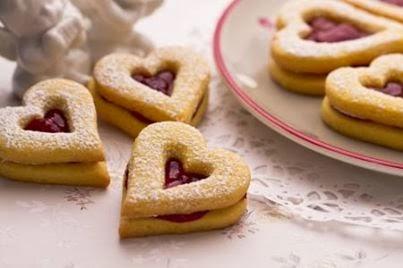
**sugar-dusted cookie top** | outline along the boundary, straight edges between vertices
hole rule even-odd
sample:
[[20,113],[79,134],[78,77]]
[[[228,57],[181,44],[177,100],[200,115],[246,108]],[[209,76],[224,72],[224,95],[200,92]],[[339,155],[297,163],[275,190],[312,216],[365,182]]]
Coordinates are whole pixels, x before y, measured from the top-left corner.
[[331,105],[336,109],[341,112],[357,118],[364,119],[383,124],[396,127],[403,128],[403,54],[391,54],[380,57],[373,61],[369,67],[363,67],[355,68],[349,67],[341,68],[329,74],[326,83],[326,94]]
[[[131,159],[128,168],[128,176],[126,184],[126,195],[123,200],[122,215],[138,218],[160,215],[181,214],[187,214],[195,212],[224,208],[236,204],[245,196],[250,180],[250,172],[248,167],[238,155],[221,149],[209,151],[206,142],[198,130],[186,124],[177,122],[163,122],[151,125],[142,131],[135,141],[133,146]],[[170,177],[165,175],[171,164],[177,165],[180,163],[183,175]],[[189,177],[186,183],[177,180],[184,180],[183,174]]]
[[[344,66],[369,64],[374,58],[386,53],[403,52],[403,25],[387,19],[381,18],[339,1],[333,0],[302,0],[288,2],[279,13],[277,22],[279,30],[275,35],[272,44],[272,54],[277,64],[288,70],[299,73],[327,73],[337,68]],[[313,32],[319,30],[323,31],[320,35],[311,36]],[[332,27],[331,31],[319,27]]]
[[0,158],[4,161],[9,161],[24,164],[42,164],[76,162],[95,162],[104,160],[103,147],[97,131],[96,113],[91,95],[85,87],[75,82],[62,79],[53,79],[41,82],[30,88],[24,96],[23,101],[24,106],[18,107],[6,107],[0,109]]
[[358,7],[366,10],[372,13],[379,15],[398,21],[402,23],[403,21],[403,0],[343,0],[346,2],[354,5]]
[[201,56],[189,49],[182,47],[166,47],[155,50],[146,58],[141,58],[133,55],[123,54],[113,54],[105,57],[98,62],[94,71],[94,78],[97,86],[97,90],[102,97],[115,104],[123,107],[129,110],[140,113],[152,121],[180,121],[188,123],[191,121],[193,115],[207,90],[210,79],[210,71],[207,63]]

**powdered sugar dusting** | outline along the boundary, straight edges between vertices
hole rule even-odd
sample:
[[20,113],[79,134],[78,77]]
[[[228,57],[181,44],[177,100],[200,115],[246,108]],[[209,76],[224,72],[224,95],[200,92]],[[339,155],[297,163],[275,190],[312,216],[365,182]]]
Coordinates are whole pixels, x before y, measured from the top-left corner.
[[379,123],[391,126],[399,127],[403,127],[403,99],[398,97],[390,96],[369,87],[378,88],[382,87],[391,79],[403,80],[403,67],[401,63],[403,60],[403,54],[392,54],[380,57],[373,62],[369,68],[341,68],[331,73],[328,77],[326,84],[326,94],[332,106],[339,111],[357,118],[366,119]]
[[[89,162],[100,161],[104,160],[103,149],[97,130],[96,114],[91,95],[86,88],[79,84],[71,81],[60,79],[54,79],[39,83],[28,90],[23,99],[25,107],[8,107],[0,109],[0,158],[4,160],[25,164],[34,164],[74,162]],[[64,112],[72,133],[49,133],[34,131],[28,131],[24,130],[25,125],[34,117],[43,117],[46,111],[54,108],[58,108]]]
[[398,21],[403,22],[403,8],[400,6],[389,3],[387,1],[377,0],[344,0],[344,1],[371,12],[372,13],[378,14],[382,16],[390,18]]
[[[190,122],[193,114],[206,91],[210,80],[210,73],[208,65],[201,56],[186,48],[180,47],[167,47],[156,50],[145,59],[133,55],[123,54],[114,54],[107,56],[98,62],[94,71],[94,77],[96,81],[99,94],[110,101],[129,110],[140,113],[154,121],[172,120],[177,121]],[[134,80],[131,76],[135,72],[154,74],[163,69],[167,69],[177,72],[172,96],[167,96],[160,92],[150,89],[146,86]]]
[[[175,122],[164,122],[150,125],[139,135],[134,144],[129,169],[129,176],[127,194],[124,198],[124,204],[122,210],[122,215],[136,218],[170,214],[184,214],[193,212],[223,208],[233,205],[243,198],[249,185],[250,179],[250,172],[247,166],[240,157],[233,153],[222,150],[208,151],[204,139],[196,129],[186,124]],[[164,190],[164,168],[166,160],[171,157],[180,158],[186,170],[209,176],[203,180],[170,188]]]
[[[399,23],[376,16],[339,1],[331,0],[303,0],[299,1],[291,1],[284,6],[279,15],[278,22],[282,29],[275,34],[272,47],[274,55],[279,65],[284,65],[292,70],[292,66],[286,64],[298,64],[298,70],[293,71],[304,72],[325,73],[341,66],[360,64],[366,64],[368,59],[367,51],[372,51],[369,61],[379,55],[396,52],[403,52],[403,26]],[[361,29],[372,34],[366,37],[349,41],[334,43],[317,43],[303,38],[312,30],[305,20],[318,15],[341,19],[356,25]],[[324,66],[324,62],[330,67]],[[300,62],[293,62],[294,59]],[[313,66],[317,62],[317,66]],[[303,67],[305,63],[307,66]]]

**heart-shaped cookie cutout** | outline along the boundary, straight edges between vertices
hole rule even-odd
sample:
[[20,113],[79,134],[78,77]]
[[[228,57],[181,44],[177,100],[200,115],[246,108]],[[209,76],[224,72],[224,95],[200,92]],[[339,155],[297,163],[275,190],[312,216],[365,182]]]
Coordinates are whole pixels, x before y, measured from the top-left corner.
[[[381,54],[403,52],[403,25],[371,14],[339,1],[331,0],[298,0],[287,3],[280,13],[277,22],[279,30],[275,35],[272,42],[272,54],[275,62],[285,69],[298,73],[306,73],[325,74],[339,67],[348,66],[366,65]],[[316,18],[324,18],[328,20],[319,24],[323,27],[332,23],[330,31],[322,33],[318,40],[334,40],[328,34],[343,35],[348,32],[350,36],[346,36],[342,39],[339,35],[335,40],[347,40],[340,42],[318,42],[309,40],[312,33],[312,28]],[[347,39],[353,37],[354,41]],[[312,39],[318,39],[317,35]]]
[[341,112],[356,118],[368,120],[385,125],[403,128],[403,99],[398,91],[403,82],[403,54],[390,54],[378,58],[371,63],[370,67],[353,68],[349,67],[341,68],[329,74],[326,81],[326,94],[332,107]]
[[[250,172],[248,167],[238,155],[221,149],[209,151],[204,139],[198,130],[186,124],[178,122],[164,122],[151,125],[142,131],[134,143],[130,162],[128,166],[128,178],[125,188],[122,205],[122,217],[141,218],[166,215],[185,214],[226,208],[234,205],[244,198],[250,182]],[[166,168],[174,161],[173,165],[177,165],[177,159],[184,167],[170,169]],[[184,174],[191,178],[183,178]],[[165,172],[172,172],[170,175]]]
[[0,159],[21,164],[34,165],[56,163],[95,162],[104,160],[103,147],[97,131],[96,113],[92,97],[85,87],[75,82],[62,79],[53,79],[38,83],[27,91],[23,99],[24,107],[8,107],[0,109]]
[[[207,90],[210,78],[210,74],[208,66],[204,59],[197,54],[188,49],[181,47],[167,47],[165,48],[157,49],[146,58],[141,58],[133,55],[121,54],[113,54],[105,57],[98,62],[94,70],[94,79],[96,84],[97,92],[105,99],[128,110],[139,113],[152,121],[178,121],[190,123],[193,115],[205,94]],[[169,73],[174,77],[168,77],[167,73]],[[166,75],[161,76],[161,73]]]
[[344,1],[375,14],[379,15],[402,22],[403,22],[403,0],[344,0]]

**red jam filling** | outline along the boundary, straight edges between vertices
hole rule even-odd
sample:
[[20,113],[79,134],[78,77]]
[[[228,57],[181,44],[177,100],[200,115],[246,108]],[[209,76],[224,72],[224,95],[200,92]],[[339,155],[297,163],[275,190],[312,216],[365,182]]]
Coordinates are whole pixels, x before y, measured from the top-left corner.
[[396,97],[402,97],[403,99],[403,83],[392,82],[388,82],[384,88],[378,90],[388,95]]
[[46,112],[44,118],[37,118],[33,119],[28,123],[24,129],[27,130],[42,132],[55,133],[66,132],[64,133],[70,132],[69,126],[68,125],[67,120],[62,111],[57,109],[53,109]]
[[[169,159],[166,164],[165,171],[165,188],[171,188],[176,186],[193,182],[201,180],[206,178],[206,176],[201,175],[193,173],[186,173],[181,162],[176,159]],[[155,218],[172,222],[180,223],[194,221],[200,219],[210,211],[200,211],[189,214],[176,214],[156,216]],[[123,187],[127,190],[128,184],[128,168],[126,168],[124,176],[124,182]]]
[[128,164],[125,170],[124,177],[124,182],[123,186],[125,190],[126,189],[128,188],[128,177],[129,173]]
[[200,109],[201,108],[204,101],[205,96],[202,96],[202,97],[197,106],[193,114],[192,115],[192,119],[194,119],[198,113]]
[[364,32],[353,25],[349,23],[343,22],[340,23],[324,17],[318,17],[311,20],[309,24],[312,30],[306,39],[312,41],[321,43],[322,42],[332,43],[345,41],[358,39],[364,37],[368,35],[368,33]]
[[[166,162],[165,171],[165,188],[171,188],[179,185],[186,184],[198,181],[207,178],[207,176],[202,175],[194,173],[190,173],[186,172],[183,166],[182,162],[177,159],[172,158]],[[203,217],[209,211],[201,211],[188,214],[179,214],[165,215],[157,216],[156,218],[168,221],[175,222],[179,223],[192,221],[197,220]]]
[[199,211],[201,212],[196,212],[189,214],[178,214],[166,215],[158,216],[155,218],[172,222],[180,223],[193,221],[197,220],[201,218],[209,212],[207,211]]
[[381,0],[379,1],[385,2],[389,4],[395,5],[398,6],[403,7],[403,0]]
[[186,184],[198,181],[207,178],[207,176],[202,175],[194,173],[187,173],[184,169],[182,163],[182,162],[177,159],[173,158],[171,158],[166,162],[165,171],[165,188],[171,188],[179,185]]
[[166,95],[171,96],[173,88],[175,78],[175,74],[173,72],[169,71],[161,71],[156,74],[157,75],[152,76],[148,76],[140,74],[133,74],[132,77],[135,80],[149,87]]
[[146,125],[151,124],[155,122],[147,118],[141,114],[133,111],[129,112],[131,113],[133,117],[134,117],[145,124],[148,124]]

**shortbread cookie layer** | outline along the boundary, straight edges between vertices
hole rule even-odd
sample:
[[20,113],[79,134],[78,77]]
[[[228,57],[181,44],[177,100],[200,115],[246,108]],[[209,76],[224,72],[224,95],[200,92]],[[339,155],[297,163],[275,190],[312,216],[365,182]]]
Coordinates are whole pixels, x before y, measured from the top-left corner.
[[[90,91],[93,96],[95,104],[99,118],[108,123],[117,127],[132,137],[136,137],[141,131],[143,129],[150,124],[155,123],[150,120],[145,118],[139,114],[130,111],[126,109],[108,101],[101,97],[99,93],[96,90],[92,79],[88,85]],[[196,126],[200,123],[207,109],[208,105],[208,99],[209,91],[207,90],[201,102],[198,106],[196,111],[194,115],[192,116],[191,125]]]
[[[178,121],[186,123],[190,123],[193,115],[208,88],[210,79],[210,72],[208,64],[201,56],[189,49],[182,47],[163,47],[155,50],[146,58],[125,54],[114,54],[106,56],[97,63],[94,70],[94,78],[96,82],[97,92],[105,99],[126,109],[140,114],[152,121]],[[173,84],[173,89],[168,89],[161,85],[162,81],[148,81],[153,77],[159,76],[162,73],[171,74],[169,79]]]
[[123,216],[121,217],[119,233],[121,238],[135,237],[164,234],[176,234],[211,230],[223,228],[234,224],[239,221],[239,220],[246,211],[247,202],[246,197],[236,204],[227,208],[219,209],[210,211],[199,219],[181,223],[155,218],[145,218],[133,219]]
[[[30,88],[25,94],[23,100],[25,106],[17,107],[6,107],[0,109],[0,157],[6,161],[29,165],[34,164],[64,163],[77,162],[96,162],[104,160],[104,155],[103,146],[98,134],[97,127],[96,112],[91,95],[85,87],[75,82],[62,79],[51,79],[39,83]],[[50,133],[38,131],[33,131],[24,129],[33,119],[42,119],[46,112],[53,109],[58,109],[63,112],[68,122],[70,131],[67,133]]]
[[377,0],[344,0],[344,1],[371,12],[372,13],[392,19],[400,22],[403,23],[403,6],[395,5],[397,4],[388,3],[387,1]]
[[[276,63],[284,69],[297,73],[327,74],[331,71],[343,66],[348,66],[367,65],[375,58],[384,54],[398,52],[403,52],[403,27],[400,23],[380,17],[379,17],[340,1],[332,0],[301,0],[297,1],[291,1],[285,4],[278,17],[278,32],[274,35],[271,47],[272,56]],[[368,35],[358,39],[334,43],[324,42],[317,42],[306,39],[312,31],[308,21],[318,16],[328,18],[355,26],[362,31],[368,33]]]
[[250,180],[250,170],[244,161],[237,155],[231,152],[220,149],[214,150],[208,150],[207,144],[202,135],[197,129],[187,124],[179,122],[161,122],[150,125],[141,132],[134,142],[130,159],[124,177],[121,212],[120,234],[122,238],[160,234],[183,233],[221,228],[234,224],[241,216],[246,208],[246,195]]
[[[122,215],[132,218],[147,218],[155,215],[188,214],[197,211],[214,210],[229,207],[243,198],[246,193],[250,180],[250,172],[248,167],[241,157],[234,153],[222,149],[208,150],[206,142],[201,133],[193,127],[183,123],[175,122],[162,122],[153,124],[144,129],[136,139],[133,146],[128,175],[127,192],[122,207]],[[203,180],[167,189],[163,186],[166,172],[166,162],[172,158],[180,159],[188,172],[200,174],[208,177]]]
[[332,106],[339,111],[357,118],[365,119],[377,123],[393,127],[403,128],[403,97],[393,96],[393,92],[382,92],[383,88],[390,82],[403,83],[403,54],[390,54],[379,57],[372,62],[369,67],[361,67],[357,68],[347,67],[337,69],[328,75],[326,82],[326,94]]
[[403,150],[403,129],[384,125],[365,120],[354,118],[346,115],[338,111],[331,106],[329,100],[325,97],[322,103],[321,114],[323,121],[334,130],[344,135],[363,141],[399,150]]
[[109,183],[109,176],[107,171],[106,162],[82,163],[49,164],[39,165],[25,165],[4,161],[0,161],[0,176],[19,181],[35,183],[67,185],[101,187],[106,187]]
[[269,64],[269,72],[274,81],[284,88],[290,91],[301,94],[317,96],[321,96],[325,94],[325,85],[326,75],[302,74],[294,73],[283,69],[279,66],[272,60]]

